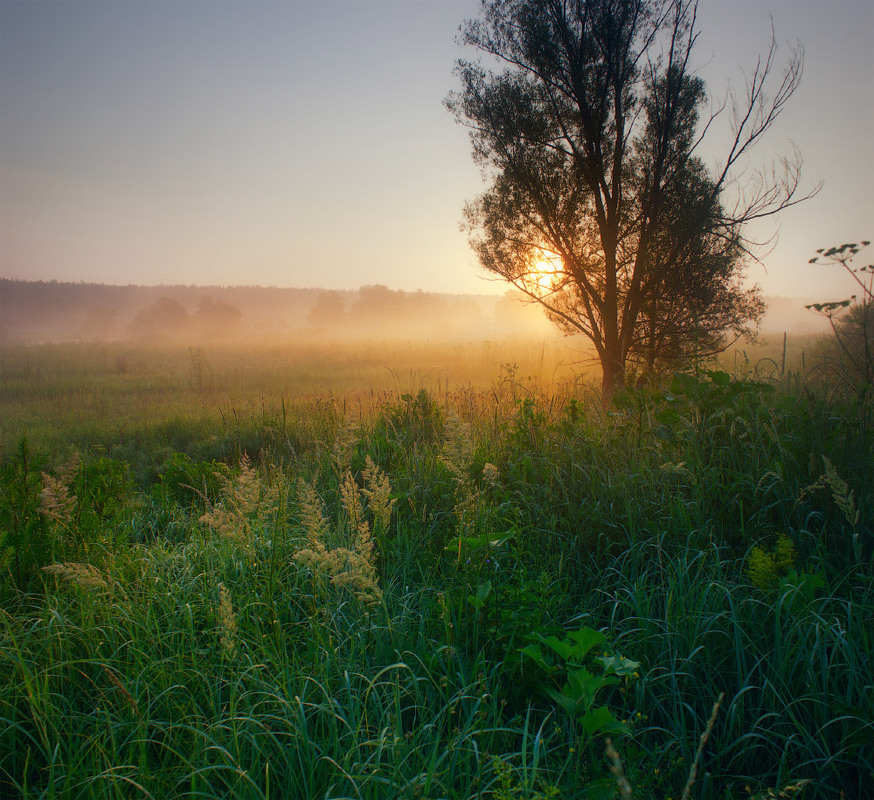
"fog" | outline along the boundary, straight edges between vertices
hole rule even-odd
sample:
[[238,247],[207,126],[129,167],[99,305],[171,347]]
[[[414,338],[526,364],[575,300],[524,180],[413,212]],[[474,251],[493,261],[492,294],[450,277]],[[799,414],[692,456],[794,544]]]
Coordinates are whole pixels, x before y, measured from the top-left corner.
[[[395,340],[458,343],[467,341],[560,338],[559,332],[539,307],[510,292],[502,296],[482,295],[457,295],[396,291],[381,285],[366,286],[356,291],[259,287],[115,286],[100,284],[21,281],[2,279],[0,283],[0,340],[5,344],[86,341],[172,342],[176,344],[202,344],[214,342],[334,342]],[[826,330],[827,322],[804,308],[806,304],[823,298],[768,298],[768,310],[760,329],[762,333],[808,334]]]

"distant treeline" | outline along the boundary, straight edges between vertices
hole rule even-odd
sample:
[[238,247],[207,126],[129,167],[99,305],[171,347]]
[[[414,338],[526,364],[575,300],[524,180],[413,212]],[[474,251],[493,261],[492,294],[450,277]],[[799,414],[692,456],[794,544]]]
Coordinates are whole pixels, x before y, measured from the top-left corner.
[[339,291],[269,287],[149,286],[31,281],[0,279],[0,336],[4,342],[33,342],[83,340],[183,340],[198,341],[276,337],[457,339],[522,336],[534,333],[549,334],[551,329],[540,311],[510,296],[456,295],[395,291],[381,285],[366,286],[356,291]]

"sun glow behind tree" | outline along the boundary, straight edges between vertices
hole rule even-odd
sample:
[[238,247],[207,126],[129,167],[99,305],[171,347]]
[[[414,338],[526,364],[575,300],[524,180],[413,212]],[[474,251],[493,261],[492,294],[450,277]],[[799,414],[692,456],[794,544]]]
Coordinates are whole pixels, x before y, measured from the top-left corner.
[[[461,41],[476,50],[479,59],[458,61],[461,90],[450,95],[446,106],[470,129],[474,158],[491,186],[465,209],[465,224],[482,267],[508,281],[545,308],[549,317],[567,332],[583,334],[595,346],[603,373],[602,389],[605,400],[637,372],[650,377],[719,351],[760,319],[764,307],[757,288],[744,288],[743,269],[760,248],[745,228],[817,193],[799,191],[801,160],[797,153],[778,160],[772,170],[750,170],[749,153],[769,130],[800,83],[803,55],[800,46],[791,53],[781,77],[776,60],[776,41],[759,60],[745,85],[721,105],[709,103],[705,84],[689,60],[697,38],[695,0],[487,0],[478,19],[466,21]],[[708,168],[698,147],[724,110],[732,136],[719,165]]]
[[553,294],[562,287],[566,280],[566,276],[561,255],[550,250],[545,247],[533,249],[527,271],[520,277],[519,288],[539,298],[544,299]]

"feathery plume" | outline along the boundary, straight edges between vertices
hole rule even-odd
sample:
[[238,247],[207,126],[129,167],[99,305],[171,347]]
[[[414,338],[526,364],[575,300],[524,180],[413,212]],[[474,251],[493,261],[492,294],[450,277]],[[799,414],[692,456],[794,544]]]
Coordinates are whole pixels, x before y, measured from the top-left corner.
[[63,481],[43,472],[43,488],[40,494],[40,502],[39,513],[43,514],[46,518],[62,527],[68,528],[73,519],[73,514],[77,500],[76,495],[71,493]]
[[247,455],[244,454],[239,461],[240,473],[234,481],[216,472],[221,485],[221,502],[213,506],[201,516],[200,520],[221,535],[249,547],[254,533],[252,521],[265,516],[278,499],[278,488],[274,486],[265,489]]
[[337,474],[341,475],[350,468],[352,458],[357,448],[358,440],[358,423],[348,417],[344,422],[343,427],[339,430],[335,439],[332,451],[332,459]]
[[440,461],[445,465],[459,485],[469,482],[469,473],[473,463],[473,453],[474,449],[470,434],[469,426],[461,420],[454,411],[450,410],[447,415],[445,425],[447,436],[443,446]]
[[824,489],[830,492],[833,501],[842,514],[849,525],[854,529],[858,524],[860,515],[855,506],[854,493],[840,476],[831,461],[823,454],[822,459],[826,471],[812,484],[802,492],[801,500],[819,489]]
[[309,546],[294,552],[293,560],[310,568],[316,573],[328,576],[332,585],[338,588],[348,587],[358,599],[366,605],[374,605],[382,596],[374,561],[373,544],[368,523],[365,517],[358,488],[348,470],[340,487],[341,500],[352,534],[351,548],[339,547],[328,549],[324,541],[330,530],[322,512],[321,502],[314,487],[300,479],[298,486],[303,526],[307,532]]
[[365,488],[361,490],[367,498],[369,509],[373,517],[375,530],[384,532],[388,530],[393,508],[397,500],[391,497],[391,487],[388,477],[372,460],[368,454],[366,458],[365,467],[363,473]]
[[66,562],[42,567],[43,572],[56,575],[84,589],[106,589],[110,588],[112,581],[105,576],[98,568],[90,564],[77,562]]
[[489,486],[493,488],[499,488],[499,472],[497,466],[489,461],[483,468],[483,481]]
[[232,658],[235,655],[237,648],[236,636],[237,632],[236,617],[234,613],[230,592],[224,584],[225,583],[219,583],[219,620],[221,624],[221,634],[220,639],[222,647],[227,655]]

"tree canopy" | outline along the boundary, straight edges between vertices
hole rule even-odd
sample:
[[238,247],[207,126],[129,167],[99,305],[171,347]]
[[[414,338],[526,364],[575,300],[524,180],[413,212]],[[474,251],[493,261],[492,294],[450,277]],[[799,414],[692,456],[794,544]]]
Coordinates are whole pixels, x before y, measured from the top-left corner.
[[[447,106],[471,131],[474,158],[491,186],[465,209],[465,221],[481,265],[520,289],[566,331],[581,333],[592,341],[602,368],[605,398],[626,381],[629,368],[652,374],[724,347],[727,334],[742,335],[764,309],[758,288],[744,289],[741,270],[756,247],[745,235],[745,224],[799,202],[800,157],[783,158],[775,170],[750,174],[739,184],[747,154],[774,122],[800,82],[802,49],[795,49],[782,76],[775,76],[776,42],[754,68],[743,91],[702,113],[709,101],[703,80],[694,74],[689,59],[697,37],[694,0],[483,0],[481,17],[463,24],[460,42],[479,51],[479,60],[457,62],[461,89],[448,97]],[[734,136],[719,167],[710,171],[696,152],[712,124],[722,114],[729,116]]]

